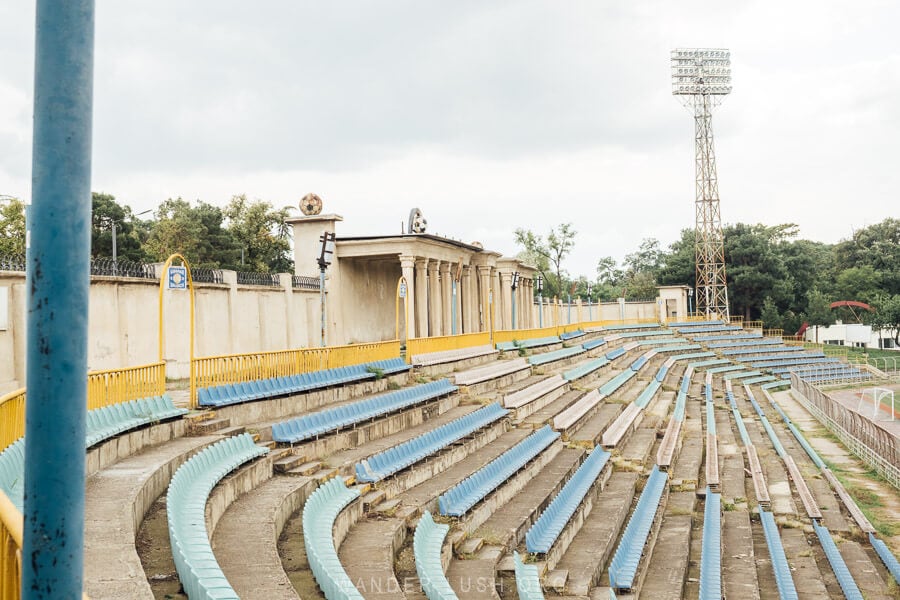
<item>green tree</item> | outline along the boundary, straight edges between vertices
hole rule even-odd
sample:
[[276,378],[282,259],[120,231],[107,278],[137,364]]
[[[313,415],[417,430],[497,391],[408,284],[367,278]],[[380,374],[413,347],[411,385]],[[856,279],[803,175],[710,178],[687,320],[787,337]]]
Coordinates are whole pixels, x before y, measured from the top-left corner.
[[[805,313],[805,320],[811,326],[827,326],[834,323],[834,316],[830,307],[830,301],[826,295],[814,287],[807,295],[807,307]],[[815,341],[818,342],[818,332],[817,332]]]
[[763,302],[760,318],[766,328],[784,328],[784,321],[775,303],[770,296],[766,296]]
[[175,252],[182,254],[193,267],[217,268],[221,266],[223,257],[232,257],[235,245],[232,240],[226,236],[222,248],[223,239],[220,231],[210,231],[210,224],[218,220],[219,230],[223,219],[221,209],[201,203],[197,208],[191,207],[190,203],[180,198],[169,199],[160,204],[155,214],[156,220],[152,227],[146,246],[147,253],[155,260],[162,261]]
[[693,288],[696,283],[695,238],[695,232],[691,229],[682,229],[680,238],[670,245],[668,251],[663,253],[660,260],[660,266],[657,276],[658,282],[662,285],[687,285]]
[[542,236],[521,228],[515,230],[515,239],[517,244],[523,248],[522,256],[533,259],[533,263],[541,273],[545,281],[544,292],[545,297],[557,296],[564,297],[567,291],[565,273],[562,267],[562,262],[570,253],[574,246],[574,239],[577,234],[571,223],[563,223],[551,229],[545,242]]
[[796,225],[788,224],[774,226],[738,224],[725,228],[725,257],[728,288],[732,314],[742,314],[749,321],[761,313],[763,300],[768,294],[776,304],[787,304],[792,297],[793,283],[785,264],[779,248],[779,243],[796,233]]
[[890,295],[886,294],[882,294],[875,299],[872,304],[875,310],[868,319],[873,329],[877,329],[883,332],[891,331],[895,349],[900,346],[900,294]]
[[855,300],[868,303],[874,300],[878,295],[887,291],[882,288],[882,274],[870,265],[866,265],[858,267],[850,267],[839,272],[834,285],[835,295],[840,300]]
[[131,208],[126,205],[120,205],[113,195],[102,193],[92,192],[91,257],[112,257],[112,233],[115,228],[116,240],[116,254],[117,260],[125,260],[140,261],[145,259],[146,255],[134,223],[139,222],[134,215]]
[[240,270],[277,273],[282,272],[291,272],[293,268],[290,243],[290,228],[286,221],[289,217],[291,208],[287,207],[275,210],[270,203],[262,201],[248,201],[246,195],[238,195],[233,197],[224,211],[227,221],[227,229],[238,246],[239,250],[243,249],[244,260]]
[[855,231],[851,239],[840,242],[834,248],[835,261],[838,271],[856,267],[870,267],[881,276],[880,286],[888,295],[900,294],[900,219],[888,218],[881,222]]
[[25,251],[26,228],[25,219],[25,203],[14,197],[2,197],[0,201],[0,255],[10,256],[15,255],[24,255]]

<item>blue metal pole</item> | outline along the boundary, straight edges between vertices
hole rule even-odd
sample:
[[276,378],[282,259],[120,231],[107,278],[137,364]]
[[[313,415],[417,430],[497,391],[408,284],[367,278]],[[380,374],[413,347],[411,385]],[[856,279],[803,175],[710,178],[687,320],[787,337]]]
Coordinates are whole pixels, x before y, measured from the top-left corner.
[[539,327],[543,329],[543,299],[542,294],[539,294]]
[[511,303],[512,329],[517,329],[516,299],[515,289],[512,290]]
[[26,433],[22,597],[26,600],[81,597],[83,584],[83,550],[85,470],[85,433],[91,198],[90,194],[94,24],[94,0],[37,0],[36,27],[31,232],[27,263],[27,308]]
[[457,300],[457,284],[456,280],[452,280],[452,308],[451,331],[452,336],[457,334],[458,307]]
[[567,324],[571,324],[572,320],[571,319],[571,294],[567,295],[567,302],[568,306],[567,313]]
[[325,283],[325,268],[320,266],[320,304],[321,326],[321,346],[326,347],[326,306]]

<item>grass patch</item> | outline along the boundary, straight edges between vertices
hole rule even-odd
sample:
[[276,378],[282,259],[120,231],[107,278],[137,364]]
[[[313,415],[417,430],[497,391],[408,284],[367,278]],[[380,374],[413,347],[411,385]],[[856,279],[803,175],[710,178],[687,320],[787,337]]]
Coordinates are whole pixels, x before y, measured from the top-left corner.
[[366,371],[375,375],[375,380],[379,380],[383,378],[385,374],[383,369],[378,367],[373,366],[369,365],[371,366],[367,366]]

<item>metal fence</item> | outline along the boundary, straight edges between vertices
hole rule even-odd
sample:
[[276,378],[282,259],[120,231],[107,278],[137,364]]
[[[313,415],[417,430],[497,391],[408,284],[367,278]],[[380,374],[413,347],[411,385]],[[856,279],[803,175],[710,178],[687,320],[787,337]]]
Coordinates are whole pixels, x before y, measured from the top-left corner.
[[279,275],[271,273],[249,272],[245,272],[237,271],[237,283],[243,285],[251,285],[273,287],[278,287],[281,285]]
[[91,258],[90,267],[91,275],[101,276],[124,277],[158,280],[154,264],[150,264],[125,260],[113,260],[110,258]]
[[795,398],[828,429],[842,441],[848,449],[874,469],[892,485],[900,490],[900,440],[881,426],[832,399],[819,389],[796,375],[792,373],[791,382]]
[[320,290],[320,277],[292,275],[292,288],[297,289]]
[[25,255],[13,254],[15,255],[0,255],[0,271],[6,271],[25,272]]
[[217,269],[195,268],[191,268],[191,278],[194,283],[206,283],[221,284],[224,282],[222,270]]

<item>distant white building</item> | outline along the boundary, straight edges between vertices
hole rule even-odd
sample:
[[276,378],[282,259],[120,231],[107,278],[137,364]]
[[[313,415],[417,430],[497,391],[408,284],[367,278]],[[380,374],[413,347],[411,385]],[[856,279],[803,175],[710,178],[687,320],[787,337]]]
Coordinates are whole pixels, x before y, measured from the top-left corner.
[[895,332],[891,330],[874,330],[870,325],[854,324],[845,324],[839,320],[835,324],[828,326],[810,326],[805,333],[806,341],[843,346],[849,346],[861,348],[892,349],[899,349],[895,347],[893,337]]

